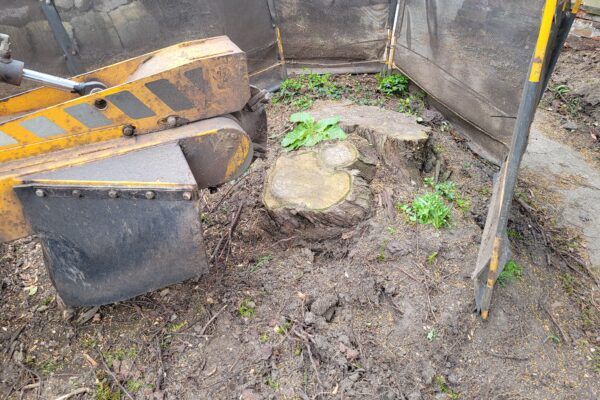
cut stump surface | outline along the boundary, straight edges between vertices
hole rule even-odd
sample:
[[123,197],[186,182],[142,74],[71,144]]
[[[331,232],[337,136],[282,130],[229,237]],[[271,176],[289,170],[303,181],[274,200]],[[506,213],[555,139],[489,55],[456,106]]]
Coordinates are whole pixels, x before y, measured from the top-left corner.
[[[372,196],[368,183],[373,178],[375,171],[376,158],[367,145],[361,146],[361,139],[357,138],[358,145],[349,140],[324,143],[311,149],[282,154],[276,161],[268,174],[263,194],[263,201],[270,215],[280,227],[282,231],[288,233],[301,228],[305,236],[315,238],[330,237],[340,234],[344,228],[351,227],[370,216]],[[364,147],[364,153],[358,149]]]

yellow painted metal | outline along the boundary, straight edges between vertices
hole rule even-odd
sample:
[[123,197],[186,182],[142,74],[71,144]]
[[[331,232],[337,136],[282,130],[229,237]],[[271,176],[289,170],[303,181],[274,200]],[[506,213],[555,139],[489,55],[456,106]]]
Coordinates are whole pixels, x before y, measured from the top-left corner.
[[[502,241],[500,237],[495,237],[494,239],[492,253],[488,272],[488,276],[487,280],[486,285],[489,290],[493,289],[495,283],[496,275],[499,266],[500,254],[501,249]],[[487,309],[481,310],[482,319],[487,320],[489,314]]]
[[572,13],[575,14],[578,12],[581,6],[582,2],[582,0],[575,0],[574,5],[573,3]]
[[[222,160],[226,163],[224,180],[232,179],[250,156],[252,146],[249,138],[241,129],[238,124],[229,118],[219,117],[205,120],[143,136],[129,138],[123,137],[99,143],[92,143],[43,155],[13,161],[0,164],[0,242],[14,240],[32,233],[25,219],[19,202],[13,190],[14,186],[32,182],[27,177],[31,175],[55,170],[66,167],[79,165],[124,154],[151,147],[188,138],[216,135],[223,138],[229,137],[228,133],[235,132],[240,139],[233,156],[227,160]],[[136,187],[143,188],[150,187],[179,188],[188,189],[187,185],[175,184],[167,182],[158,182],[150,184],[143,182],[117,182],[110,182],[110,186]],[[107,186],[107,182],[91,181],[68,181],[35,179],[33,182],[47,185],[57,185],[66,184],[75,186],[80,184],[88,186]],[[218,154],[206,156],[218,157]]]
[[[183,43],[98,70],[75,78],[79,81],[98,80],[108,85],[107,89],[97,93],[81,97],[47,88],[41,88],[0,101],[0,116],[33,111],[0,124],[0,130],[18,142],[0,147],[0,162],[29,157],[85,144],[114,139],[122,135],[123,126],[134,125],[136,134],[143,134],[165,129],[167,117],[174,116],[190,121],[204,119],[240,110],[250,96],[245,54],[225,36]],[[108,119],[110,123],[94,129],[87,127],[66,112],[65,108],[82,104],[88,105]],[[181,95],[193,105],[184,109],[174,110],[170,108],[168,98],[160,97],[145,85],[165,80]],[[109,96],[128,92],[152,112],[138,118],[133,118],[111,101]],[[42,138],[20,124],[42,116],[61,129],[64,133]],[[193,72],[200,76],[199,81],[192,81]],[[106,100],[106,108],[98,106]]]
[[529,79],[530,82],[538,83],[540,79],[550,36],[552,26],[557,4],[557,0],[546,0],[544,8],[538,37],[535,49],[533,62],[531,68]]

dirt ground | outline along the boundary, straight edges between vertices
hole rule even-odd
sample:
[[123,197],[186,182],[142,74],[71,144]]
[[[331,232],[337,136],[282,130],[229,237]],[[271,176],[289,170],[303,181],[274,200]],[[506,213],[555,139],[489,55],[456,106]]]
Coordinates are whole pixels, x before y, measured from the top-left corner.
[[[265,159],[256,161],[244,177],[212,194],[205,192],[205,238],[209,254],[228,229],[233,216],[242,206],[229,257],[215,261],[206,276],[97,310],[77,310],[73,319],[66,323],[42,262],[41,247],[33,237],[0,246],[0,397],[14,399],[53,399],[79,390],[71,399],[346,399],[596,399],[600,397],[600,305],[597,289],[581,264],[586,262],[585,243],[554,224],[557,199],[548,195],[542,182],[534,176],[522,176],[509,227],[515,261],[524,268],[523,277],[496,288],[489,322],[473,314],[473,290],[470,275],[475,263],[496,167],[470,152],[461,137],[444,121],[432,121],[432,145],[441,156],[451,179],[472,205],[466,212],[453,208],[451,227],[440,229],[411,223],[401,214],[387,209],[382,193],[389,190],[394,202],[405,203],[427,190],[420,181],[412,185],[402,184],[382,167],[371,184],[375,197],[374,216],[338,238],[316,242],[279,234],[260,202],[264,175],[281,149],[279,145],[295,107],[283,104],[269,105],[270,149]],[[570,130],[558,125],[554,131],[559,139],[592,160],[599,160],[598,122],[599,104],[591,104],[578,88],[591,78],[600,76],[599,49],[589,44],[567,47],[551,85],[571,85],[572,90],[560,96],[550,90],[541,105],[556,115],[561,125],[572,120],[578,127]],[[398,110],[398,100],[378,95],[374,76],[335,77],[336,85],[347,88],[341,98]],[[573,111],[573,100],[582,107]]]

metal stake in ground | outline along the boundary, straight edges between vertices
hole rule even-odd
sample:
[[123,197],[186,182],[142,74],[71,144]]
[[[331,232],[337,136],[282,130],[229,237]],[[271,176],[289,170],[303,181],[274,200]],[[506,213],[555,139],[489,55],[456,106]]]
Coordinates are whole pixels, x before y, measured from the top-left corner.
[[[508,239],[506,233],[508,217],[516,183],[521,160],[527,146],[530,127],[532,123],[540,96],[540,92],[547,80],[547,75],[552,73],[551,69],[552,65],[544,71],[547,59],[553,59],[553,56],[547,57],[547,51],[550,47],[553,22],[557,6],[557,0],[546,0],[536,46],[532,59],[529,71],[529,76],[524,87],[516,121],[510,149],[507,157],[502,166],[499,178],[496,184],[483,235],[476,267],[472,277],[475,282],[476,311],[481,313],[483,320],[487,319],[494,286],[497,279],[509,257]],[[572,17],[559,19],[563,24],[572,21]],[[573,9],[565,13],[577,13],[578,1]],[[555,35],[552,39],[552,44],[561,41]],[[565,31],[564,27],[559,27],[558,32]],[[560,51],[560,47],[553,50]]]

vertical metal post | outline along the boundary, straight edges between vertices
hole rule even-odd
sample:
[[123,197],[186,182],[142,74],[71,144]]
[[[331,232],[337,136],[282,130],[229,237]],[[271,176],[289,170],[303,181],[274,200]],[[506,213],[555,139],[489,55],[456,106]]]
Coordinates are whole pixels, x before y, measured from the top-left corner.
[[41,0],[41,8],[49,24],[54,36],[64,55],[68,69],[71,75],[78,75],[83,73],[84,71],[79,59],[78,52],[62,23],[60,16],[52,0]]
[[528,77],[523,90],[508,156],[503,164],[492,202],[477,263],[477,267],[474,273],[476,305],[484,320],[488,318],[493,289],[497,278],[501,272],[507,259],[508,245],[506,231],[510,207],[513,197],[521,161],[528,142],[530,127],[532,123],[539,100],[539,93],[543,85],[543,70],[558,0],[546,0],[536,46],[531,62]]

